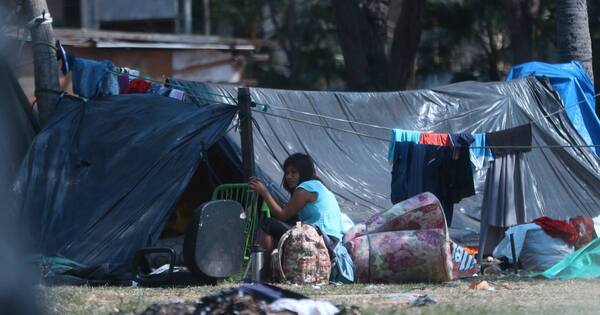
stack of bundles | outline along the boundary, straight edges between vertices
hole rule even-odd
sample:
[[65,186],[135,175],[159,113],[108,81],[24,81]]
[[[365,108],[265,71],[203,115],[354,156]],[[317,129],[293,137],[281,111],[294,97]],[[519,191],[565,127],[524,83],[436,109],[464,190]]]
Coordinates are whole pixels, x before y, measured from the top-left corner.
[[356,282],[385,282],[389,283],[408,282],[440,282],[452,280],[452,264],[448,231],[443,209],[438,199],[432,193],[423,193],[395,205],[389,210],[371,217],[366,223],[354,225],[345,235],[344,244],[349,250],[356,267]]

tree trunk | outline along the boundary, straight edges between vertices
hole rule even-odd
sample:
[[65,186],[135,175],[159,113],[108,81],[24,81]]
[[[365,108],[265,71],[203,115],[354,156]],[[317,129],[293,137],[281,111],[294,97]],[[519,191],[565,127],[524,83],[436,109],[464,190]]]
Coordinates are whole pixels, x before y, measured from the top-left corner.
[[386,34],[386,15],[380,14],[387,9],[385,1],[371,1],[368,5],[360,4],[358,0],[333,0],[333,5],[339,41],[343,53],[348,86],[354,90],[384,90],[388,87],[387,78],[387,60],[385,52]]
[[533,55],[533,38],[534,22],[539,12],[540,2],[539,0],[504,0],[504,5],[508,17],[512,52],[513,56],[513,63],[518,64],[525,62],[532,61]]
[[[39,117],[41,126],[46,124],[50,115],[55,109],[58,98],[58,94],[51,92],[60,90],[58,78],[58,66],[56,60],[56,53],[54,49],[54,40],[52,24],[42,24],[31,29],[31,38],[34,62],[35,88],[35,94],[37,101]],[[42,14],[42,12],[50,13],[45,0],[27,0],[23,2],[26,15],[30,20]]]
[[414,88],[415,84],[414,80],[415,74],[415,60],[421,36],[421,31],[422,17],[424,9],[424,1],[420,0],[404,0],[403,3],[400,16],[395,27],[394,36],[390,55],[389,78],[389,87],[393,89],[399,89]]
[[574,60],[579,61],[588,73],[592,81],[594,80],[592,61],[592,48],[589,27],[586,0],[556,0],[557,36],[558,41],[559,55],[561,62],[568,62]]

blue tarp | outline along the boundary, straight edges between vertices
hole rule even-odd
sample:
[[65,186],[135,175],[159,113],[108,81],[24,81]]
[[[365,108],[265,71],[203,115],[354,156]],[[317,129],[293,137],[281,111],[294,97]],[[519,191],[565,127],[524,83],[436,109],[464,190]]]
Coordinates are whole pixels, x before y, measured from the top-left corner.
[[[547,77],[555,90],[559,95],[565,107],[567,115],[577,131],[588,145],[600,145],[600,121],[596,115],[595,110],[594,87],[592,82],[585,70],[576,60],[569,63],[559,64],[551,64],[540,62],[531,62],[518,65],[512,68],[507,77],[507,81],[533,75],[541,77]],[[600,156],[600,147],[595,147],[596,154]]]

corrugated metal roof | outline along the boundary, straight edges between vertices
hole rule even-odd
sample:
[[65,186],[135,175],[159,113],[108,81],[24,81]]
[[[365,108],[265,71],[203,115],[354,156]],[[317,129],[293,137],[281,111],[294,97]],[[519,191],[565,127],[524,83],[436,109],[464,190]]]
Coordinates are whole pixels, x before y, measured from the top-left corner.
[[[61,40],[62,45],[80,47],[115,48],[168,49],[187,49],[210,50],[229,50],[252,51],[258,46],[267,45],[271,45],[271,41],[242,39],[236,38],[227,38],[215,36],[194,35],[184,34],[168,34],[94,30],[67,28],[54,28],[54,35],[57,40]],[[5,32],[9,37],[16,38],[16,30]]]

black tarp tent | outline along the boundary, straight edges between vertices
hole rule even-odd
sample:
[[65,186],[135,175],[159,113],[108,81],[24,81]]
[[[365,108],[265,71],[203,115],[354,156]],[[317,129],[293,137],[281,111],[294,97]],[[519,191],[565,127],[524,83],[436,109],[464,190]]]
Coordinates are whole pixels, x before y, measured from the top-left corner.
[[[267,112],[254,111],[256,126],[254,146],[259,175],[283,198],[287,196],[281,185],[281,165],[288,155],[295,152],[307,152],[315,159],[320,177],[337,197],[343,210],[355,221],[362,221],[372,214],[391,206],[390,197],[391,166],[386,161],[390,135],[389,129],[342,121],[338,119],[376,125],[384,127],[435,132],[491,132],[533,122],[533,146],[573,146],[554,148],[537,148],[524,155],[524,164],[526,221],[545,215],[556,218],[564,218],[576,215],[594,216],[600,214],[600,161],[588,147],[576,147],[585,144],[563,111],[564,106],[546,80],[529,77],[521,80],[488,83],[464,82],[427,90],[375,93],[297,91],[251,88],[251,99],[259,105],[267,105]],[[477,195],[466,199],[455,206],[454,228],[465,229],[478,233],[485,172],[480,172],[474,177]],[[172,82],[192,95],[199,105],[210,100],[234,104],[236,93],[236,87],[180,81]],[[230,158],[240,157],[239,137],[230,132],[226,138]],[[270,113],[291,118],[274,117]],[[341,131],[337,129],[347,130],[358,134]],[[322,116],[338,118],[329,119]]]
[[47,125],[35,138],[23,162],[15,188],[20,195],[19,206],[22,221],[29,225],[34,250],[43,255],[42,260],[52,266],[52,270],[67,271],[71,275],[90,279],[120,278],[130,272],[132,259],[136,250],[156,244],[170,215],[171,210],[186,187],[207,150],[225,133],[236,113],[237,107],[220,104],[200,106],[153,94],[132,94],[115,96],[86,101],[68,96],[62,99]]
[[[99,278],[126,273],[133,251],[155,244],[170,213],[208,148],[234,123],[236,88],[180,81],[169,81],[175,86],[186,90],[197,104],[185,103],[157,95],[122,95],[87,101],[68,97],[62,100],[50,123],[35,139],[21,168],[16,187],[22,198],[21,213],[26,221],[32,224],[34,241],[39,252],[48,256],[63,256],[80,264],[74,269],[79,276]],[[282,200],[287,197],[280,184],[282,162],[291,152],[308,152],[315,158],[320,177],[337,196],[343,210],[357,222],[390,206],[390,166],[387,161],[389,130],[324,118],[323,115],[393,128],[448,132],[496,131],[533,121],[534,145],[579,145],[583,143],[561,110],[563,106],[547,84],[532,77],[508,82],[488,83],[465,82],[431,90],[379,93],[319,92],[251,89],[253,101],[271,106],[266,113],[254,112],[256,126],[254,142],[257,172]],[[599,162],[587,147],[568,147],[556,149],[535,149],[525,157],[527,219],[545,215],[559,218],[579,214],[594,215],[600,212],[600,183]],[[476,231],[482,198],[479,194],[457,205],[456,227]],[[232,128],[218,143],[222,155],[216,163],[228,162],[240,170],[240,143],[236,128]],[[476,176],[477,192],[482,190],[482,176]],[[273,114],[294,119],[274,117]]]
[[12,187],[19,168],[30,144],[38,129],[37,119],[34,114],[30,104],[16,79],[7,64],[0,57],[0,155],[0,198],[3,202],[0,205],[0,213],[5,214],[14,214],[13,204]]

